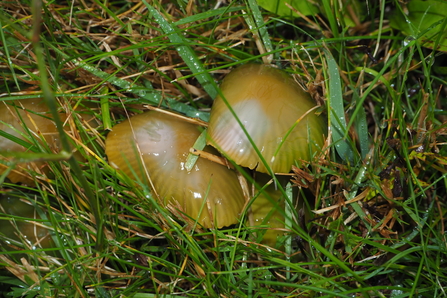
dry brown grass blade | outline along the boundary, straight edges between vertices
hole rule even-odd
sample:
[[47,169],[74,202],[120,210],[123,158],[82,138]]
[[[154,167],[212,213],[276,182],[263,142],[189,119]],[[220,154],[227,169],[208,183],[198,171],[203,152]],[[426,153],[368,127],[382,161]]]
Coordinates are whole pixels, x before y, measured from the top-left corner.
[[343,202],[344,203],[335,204],[329,207],[324,208],[317,210],[312,210],[313,213],[317,214],[321,214],[335,209],[340,208],[344,206],[348,206],[348,205],[361,200],[365,198],[371,190],[370,188],[366,188],[365,190],[354,198],[350,200]]
[[171,111],[160,108],[147,105],[145,105],[143,106],[149,110],[157,111],[171,116],[182,120],[182,121],[203,127],[207,127],[208,125],[208,123],[199,119],[187,117]]
[[234,167],[226,158],[214,155],[214,154],[206,152],[207,151],[199,150],[191,147],[189,152],[192,154],[211,161],[224,166],[230,169],[234,169]]

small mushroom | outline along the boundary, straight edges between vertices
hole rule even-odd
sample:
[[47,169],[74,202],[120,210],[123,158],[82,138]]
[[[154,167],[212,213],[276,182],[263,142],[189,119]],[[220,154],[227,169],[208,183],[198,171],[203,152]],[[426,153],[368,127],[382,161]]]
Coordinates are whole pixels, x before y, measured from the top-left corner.
[[[220,87],[223,95],[252,139],[267,163],[275,173],[290,171],[292,165],[298,160],[310,160],[314,152],[318,151],[323,146],[326,127],[323,118],[317,115],[312,109],[316,106],[307,93],[288,75],[282,71],[266,65],[247,64],[232,71],[223,81]],[[260,172],[268,173],[267,169],[222,97],[218,96],[213,103],[208,131],[208,143],[216,148],[238,164]]]
[[[33,221],[40,218],[35,207],[22,201],[19,197],[7,194],[0,194],[0,213],[2,213],[0,223],[0,233],[11,239],[19,241],[23,240],[27,242],[30,247],[47,248],[54,246],[49,230],[43,226],[44,225]],[[17,216],[17,220],[13,218]],[[29,218],[26,220],[22,219],[24,218]],[[12,218],[9,220],[6,218]]]
[[[37,149],[37,152],[47,152],[57,152],[60,148],[60,139],[58,131],[52,117],[52,115],[42,98],[33,98],[10,101],[0,101],[0,175],[10,168],[9,163],[15,158],[3,153],[32,152]],[[47,163],[43,161],[37,161],[33,162],[18,162],[6,177],[13,183],[33,184],[33,178],[29,173],[30,170],[37,173],[48,174],[49,170]],[[93,115],[83,115],[84,119],[89,125],[97,127],[99,124],[96,120]],[[86,103],[87,107],[81,107],[76,110],[83,113],[86,109],[94,108],[94,105]],[[67,121],[67,116],[64,112],[59,114],[63,121]],[[81,154],[75,152],[75,157],[82,162],[83,159]],[[67,125],[64,129],[69,130],[71,125]]]
[[[164,205],[170,204],[197,221],[206,228],[218,228],[237,223],[239,215],[244,204],[244,197],[236,173],[226,167],[199,157],[192,171],[187,171],[185,164],[189,151],[200,134],[198,127],[170,115],[154,111],[150,111],[130,118],[113,127],[106,140],[106,152],[110,164],[135,180],[143,182],[153,186],[154,196],[159,198]],[[212,152],[213,148],[206,148],[205,150]]]
[[[285,200],[280,190],[276,187],[274,183],[264,187],[266,183],[270,180],[270,177],[264,174],[256,173],[256,181],[261,188],[255,191],[255,198],[251,206],[251,210],[253,217],[253,227],[266,226],[266,230],[263,235],[261,243],[272,247],[276,246],[278,237],[285,235],[285,219],[284,215],[285,209]],[[280,184],[286,184],[281,181]]]
[[[35,98],[31,99],[18,100],[11,102],[6,101],[0,102],[0,130],[3,134],[0,137],[0,152],[22,152],[29,151],[32,146],[40,146],[44,143],[48,145],[54,149],[58,149],[58,140],[59,136],[55,125],[51,118],[51,114],[48,110],[48,108],[42,99]],[[44,171],[45,162],[34,162],[32,163],[19,163],[7,176],[12,183],[16,183],[20,182],[28,184],[34,180],[25,173],[31,169],[38,173]],[[0,173],[3,173],[8,167],[6,162],[13,159],[10,157],[0,156]],[[21,146],[20,142],[25,145]]]

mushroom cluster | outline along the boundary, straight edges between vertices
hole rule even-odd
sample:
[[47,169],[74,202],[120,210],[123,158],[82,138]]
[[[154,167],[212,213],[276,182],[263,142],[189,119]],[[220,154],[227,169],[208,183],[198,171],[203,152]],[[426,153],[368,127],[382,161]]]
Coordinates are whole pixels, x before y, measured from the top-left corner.
[[[316,106],[309,95],[286,73],[278,69],[266,65],[248,64],[236,69],[226,76],[220,87],[222,93],[215,100],[211,111],[208,129],[208,144],[215,147],[228,158],[237,164],[264,173],[270,173],[268,166],[275,173],[288,173],[296,162],[301,160],[309,161],[315,153],[321,151],[325,139],[326,125],[323,118],[315,113]],[[269,215],[267,223],[272,227],[264,234],[263,243],[274,246],[277,238],[282,232],[284,228],[284,200],[281,196],[281,192],[269,186],[266,190],[261,192],[251,206],[256,225],[260,225]]]
[[[211,112],[207,138],[208,145],[204,150],[214,154],[218,153],[211,146],[215,148],[237,164],[260,172],[269,173],[267,167],[271,167],[274,172],[289,172],[293,164],[299,160],[309,160],[315,151],[322,147],[326,128],[323,119],[314,113],[315,105],[308,94],[283,71],[264,65],[249,64],[238,68],[230,73],[224,80],[221,86],[222,95],[215,99]],[[237,223],[240,214],[245,204],[245,200],[240,184],[234,171],[206,159],[199,158],[191,171],[186,170],[185,163],[189,152],[200,132],[197,126],[170,115],[154,111],[150,111],[132,117],[113,127],[106,140],[106,153],[112,166],[140,183],[150,185],[154,195],[164,205],[171,205],[206,228],[218,228]],[[284,202],[279,191],[272,186],[261,192],[251,206],[255,225],[267,224],[273,228],[265,233],[263,243],[275,245],[277,236],[284,230],[284,213],[279,210],[284,208]]]

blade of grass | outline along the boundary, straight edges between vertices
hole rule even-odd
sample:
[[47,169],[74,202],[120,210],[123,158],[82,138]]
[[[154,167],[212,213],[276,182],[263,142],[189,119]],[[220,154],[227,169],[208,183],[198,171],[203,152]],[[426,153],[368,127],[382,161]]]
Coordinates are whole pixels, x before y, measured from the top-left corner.
[[4,26],[2,23],[3,19],[4,18],[0,17],[0,39],[3,46],[3,54],[6,56],[6,60],[10,70],[12,72],[15,85],[19,88],[19,86],[20,86],[15,73],[14,68],[15,68],[11,60],[9,49],[8,45],[10,41],[7,41],[4,33],[3,26]]
[[48,77],[46,71],[45,60],[40,42],[41,7],[42,3],[38,0],[33,0],[32,8],[34,12],[33,24],[32,41],[33,46],[41,79],[41,86],[45,101],[52,115],[58,131],[63,151],[60,152],[70,155],[68,161],[73,171],[82,185],[86,194],[90,201],[90,206],[96,220],[97,228],[97,238],[96,247],[98,251],[102,251],[104,243],[103,224],[101,213],[101,209],[99,201],[91,189],[77,161],[71,153],[71,147],[67,136],[63,128],[63,124],[60,118],[57,110],[56,101],[48,83]]
[[165,34],[167,35],[171,42],[176,45],[176,49],[179,54],[185,63],[188,67],[195,75],[197,79],[202,86],[211,98],[214,99],[217,95],[217,89],[213,79],[203,66],[203,65],[192,48],[188,44],[188,40],[184,38],[177,28],[166,20],[157,9],[156,9],[145,0],[142,0],[145,5],[148,9]]
[[[362,159],[365,159],[370,149],[370,142],[366,114],[365,109],[359,109],[359,113],[356,116],[356,120],[354,124],[355,131],[357,132],[359,145],[360,147],[360,151]],[[353,96],[357,105],[360,101],[360,97],[358,94],[357,90],[354,90]]]
[[[206,145],[206,136],[207,132],[205,129],[199,136],[195,142],[193,146],[193,148],[199,150],[203,150]],[[200,156],[190,153],[189,152],[187,159],[185,163],[185,167],[187,171],[191,171],[199,157]]]
[[174,22],[173,25],[177,27],[178,26],[201,21],[201,20],[210,18],[223,15],[226,13],[237,12],[235,11],[240,11],[246,7],[238,6],[226,6],[228,7],[223,7],[216,9],[211,10],[200,13],[195,14],[191,16],[186,17]]
[[[100,98],[101,114],[103,126],[106,131],[107,131],[111,130],[112,126],[110,115],[110,111],[109,98],[105,96],[101,96]],[[101,90],[100,93],[103,95],[107,95],[109,90],[105,85]]]
[[[295,214],[294,213],[295,205],[293,201],[293,196],[292,185],[289,181],[289,183],[287,183],[285,193],[286,191],[287,197],[285,207],[285,228],[288,230],[292,230],[292,222]],[[287,238],[285,242],[285,248],[286,258],[289,262],[291,261],[292,249],[292,236],[287,234]],[[286,280],[290,282],[291,278],[290,268],[287,264],[286,269]]]
[[395,92],[395,91],[391,86],[390,82],[382,75],[381,75],[376,71],[370,68],[362,67],[356,67],[355,70],[360,71],[358,72],[363,71],[368,74],[372,75],[373,77],[377,77],[386,87],[389,93],[389,94],[393,95]]
[[334,2],[330,0],[322,0],[324,11],[329,22],[331,31],[334,37],[337,38],[339,37],[339,33],[338,26],[335,14],[337,10],[335,6],[338,2]]
[[346,123],[341,83],[338,65],[329,50],[324,49],[328,68],[329,81],[328,94],[329,92],[328,103],[330,125],[332,132],[332,139],[338,154],[344,161],[353,162],[354,160],[354,156],[351,145],[346,139],[348,130]]
[[[255,35],[256,43],[260,39],[263,46],[263,50],[260,54],[271,53],[267,56],[263,56],[264,63],[271,63],[273,58],[273,46],[269,35],[265,25],[264,20],[258,5],[255,0],[248,0],[248,7],[250,10],[250,14],[245,14],[247,23],[250,27],[250,29],[254,31]],[[254,23],[250,20],[252,16]]]

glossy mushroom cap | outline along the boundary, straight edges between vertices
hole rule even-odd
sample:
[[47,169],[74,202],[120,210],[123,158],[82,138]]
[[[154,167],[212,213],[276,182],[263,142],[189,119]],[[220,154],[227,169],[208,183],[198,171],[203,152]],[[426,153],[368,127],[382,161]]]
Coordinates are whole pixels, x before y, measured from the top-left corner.
[[[24,142],[29,147],[25,147],[3,136],[0,136],[0,152],[33,152],[28,148],[35,146],[39,146],[44,143],[50,146],[50,149],[57,150],[59,142],[58,143],[59,136],[55,125],[51,118],[51,114],[43,100],[37,99],[29,99],[10,101],[4,101],[0,102],[0,130]],[[20,163],[6,176],[14,183],[20,182],[25,183],[29,183],[33,181],[26,173],[30,168],[39,173],[44,171],[45,162],[34,162],[32,163]],[[13,158],[5,157],[0,155],[0,173],[2,173],[9,167],[4,163]]]
[[154,111],[134,116],[113,127],[106,140],[106,152],[110,164],[123,172],[128,176],[144,183],[152,182],[155,192],[161,200],[163,204],[171,204],[207,228],[222,227],[237,223],[238,218],[244,204],[244,196],[235,172],[223,166],[202,158],[198,159],[193,169],[189,173],[185,168],[185,163],[190,149],[200,133],[197,126],[183,121],[175,117]]
[[[318,116],[312,111],[297,123],[303,115],[315,106],[309,95],[288,75],[282,71],[265,65],[249,64],[233,70],[223,81],[220,88],[225,98],[234,111],[268,164],[276,172],[289,172],[296,160],[310,160],[313,153],[319,150],[323,144],[326,127],[323,118]],[[261,172],[268,173],[268,172],[246,135],[222,98],[218,95],[213,104],[208,131],[208,143],[224,153],[237,164]]]

